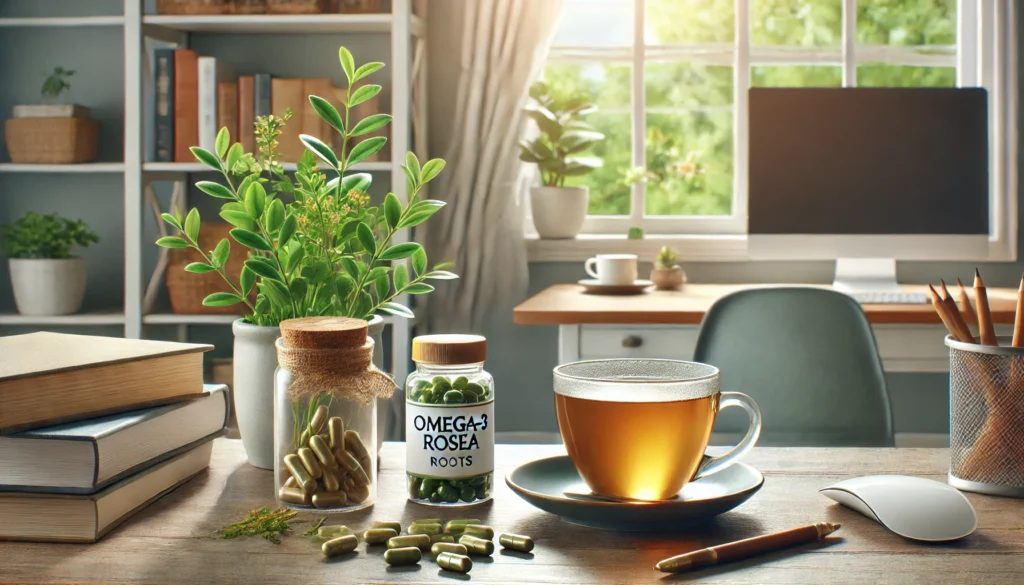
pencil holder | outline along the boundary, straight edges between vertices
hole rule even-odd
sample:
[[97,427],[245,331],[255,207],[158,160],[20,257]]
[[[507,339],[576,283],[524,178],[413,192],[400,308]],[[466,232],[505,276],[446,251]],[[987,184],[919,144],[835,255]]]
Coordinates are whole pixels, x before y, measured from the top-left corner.
[[959,342],[947,336],[945,343],[950,349],[950,469],[947,482],[956,489],[1001,496],[1024,497],[1024,348],[1009,347],[1010,338],[1000,338],[998,347]]

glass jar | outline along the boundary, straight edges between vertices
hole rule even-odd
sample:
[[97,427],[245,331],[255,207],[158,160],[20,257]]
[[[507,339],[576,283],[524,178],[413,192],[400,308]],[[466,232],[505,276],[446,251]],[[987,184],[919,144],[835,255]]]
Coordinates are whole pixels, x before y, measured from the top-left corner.
[[278,366],[275,382],[275,491],[279,504],[296,509],[314,508],[337,512],[358,510],[372,505],[376,498],[376,460],[371,454],[376,452],[376,398],[387,398],[395,389],[393,381],[372,365],[373,340],[367,336],[367,322],[359,319],[317,317],[282,321],[280,325],[281,337],[277,340]]
[[466,506],[489,500],[492,496],[494,461],[494,384],[492,376],[482,368],[486,355],[486,341],[484,337],[472,335],[426,335],[414,338],[412,345],[412,358],[418,367],[407,379],[406,390],[407,487],[410,501],[437,506]]

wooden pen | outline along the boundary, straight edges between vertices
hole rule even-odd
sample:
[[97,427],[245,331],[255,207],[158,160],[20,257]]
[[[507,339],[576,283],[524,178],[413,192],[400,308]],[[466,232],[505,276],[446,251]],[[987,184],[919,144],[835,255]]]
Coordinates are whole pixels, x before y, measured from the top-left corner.
[[957,306],[955,301],[947,288],[944,280],[940,280],[942,295],[942,300],[949,312],[952,321],[959,334],[961,341],[965,341],[971,343],[977,343],[966,322],[963,318]]
[[947,329],[953,339],[959,341],[965,341],[961,336],[960,332],[954,323],[948,307],[943,301],[941,297],[931,284],[928,283],[929,297],[936,312]]
[[1020,285],[1019,285],[1012,342],[1012,347],[1024,347],[1024,276],[1023,275]]
[[677,573],[739,560],[820,540],[841,528],[839,523],[820,522],[815,524],[698,550],[659,561],[655,566],[656,570],[669,573]]
[[957,282],[959,290],[959,308],[963,318],[969,325],[973,324],[977,327],[978,320],[966,290],[961,280],[957,277]]
[[991,317],[987,295],[986,288],[978,270],[975,270],[974,289],[979,331],[982,345],[994,346],[998,346],[998,342]]

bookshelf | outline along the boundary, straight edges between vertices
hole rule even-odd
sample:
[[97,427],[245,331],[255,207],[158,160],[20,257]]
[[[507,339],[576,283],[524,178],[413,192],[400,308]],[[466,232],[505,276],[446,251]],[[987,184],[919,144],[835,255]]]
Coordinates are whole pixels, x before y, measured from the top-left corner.
[[[185,315],[162,312],[147,303],[146,289],[158,286],[164,263],[158,261],[155,273],[147,272],[144,257],[159,250],[144,233],[147,225],[152,229],[155,183],[169,183],[185,199],[195,175],[209,170],[197,163],[159,163],[146,161],[146,87],[152,83],[151,40],[188,47],[193,33],[208,35],[335,35],[338,45],[345,43],[345,34],[380,35],[387,39],[391,55],[359,55],[360,61],[379,60],[387,64],[388,80],[382,84],[390,91],[392,121],[389,139],[391,153],[416,152],[422,161],[426,155],[426,46],[426,23],[412,11],[412,0],[391,0],[390,14],[252,15],[214,15],[192,16],[146,14],[144,0],[123,0],[123,13],[85,16],[50,16],[0,17],[0,29],[22,28],[101,27],[119,28],[123,39],[124,70],[123,107],[124,148],[123,160],[72,165],[19,164],[0,162],[0,175],[30,174],[44,187],[47,175],[123,174],[123,308],[54,317],[38,317],[0,312],[0,326],[31,328],[55,326],[122,326],[125,337],[141,338],[150,334],[146,326],[176,326],[178,338],[187,337],[188,326],[229,326],[238,317],[231,315]],[[391,330],[392,375],[403,381],[408,369],[411,322],[387,317],[384,322]],[[356,169],[389,178],[392,191],[403,201],[407,198],[404,176],[399,166],[403,156],[396,156],[394,162],[371,162],[359,164]],[[324,59],[324,67],[336,66],[336,59]],[[402,233],[395,243],[405,240]],[[293,164],[284,167],[294,171]]]

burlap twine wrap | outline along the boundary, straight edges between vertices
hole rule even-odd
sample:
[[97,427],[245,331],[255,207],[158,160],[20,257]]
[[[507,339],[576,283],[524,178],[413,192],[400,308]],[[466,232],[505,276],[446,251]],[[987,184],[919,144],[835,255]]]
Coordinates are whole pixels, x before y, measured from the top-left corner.
[[289,371],[293,378],[288,390],[290,398],[296,399],[326,392],[367,405],[377,398],[390,398],[397,388],[392,379],[372,363],[373,340],[369,337],[361,347],[317,349],[286,347],[283,338],[277,338],[276,345],[279,366]]

